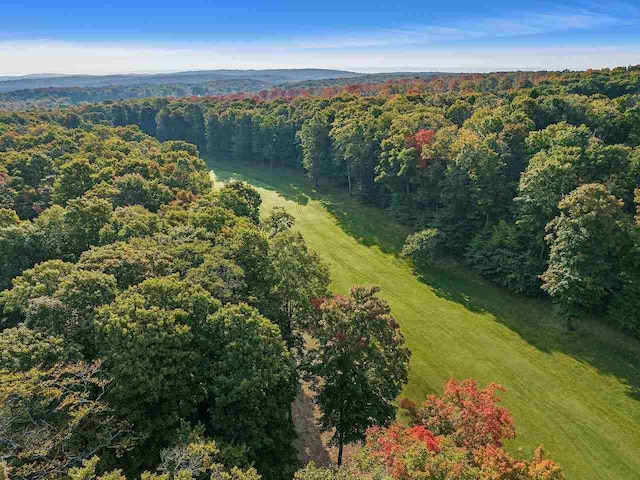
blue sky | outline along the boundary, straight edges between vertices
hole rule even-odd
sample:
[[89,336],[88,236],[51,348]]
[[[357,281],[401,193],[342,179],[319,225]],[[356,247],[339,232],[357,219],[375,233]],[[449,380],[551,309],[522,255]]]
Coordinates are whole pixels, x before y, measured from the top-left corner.
[[335,68],[362,71],[421,70],[466,71],[486,71],[510,69],[549,69],[602,67],[640,63],[640,3],[616,1],[520,2],[499,0],[469,1],[342,1],[330,0],[307,2],[303,0],[272,2],[254,0],[216,1],[114,1],[100,5],[85,1],[6,1],[0,2],[0,75],[46,72],[61,73],[113,73],[225,68],[295,68],[302,67]]

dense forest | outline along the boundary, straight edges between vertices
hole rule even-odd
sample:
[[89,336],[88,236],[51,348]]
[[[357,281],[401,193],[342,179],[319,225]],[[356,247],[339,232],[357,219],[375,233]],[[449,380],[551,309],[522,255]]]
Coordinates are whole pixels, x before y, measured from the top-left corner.
[[[46,75],[7,77],[0,77],[0,110],[19,110],[52,108],[90,102],[166,96],[179,97],[189,96],[220,95],[242,92],[259,92],[286,85],[286,89],[297,88],[300,82],[315,82],[327,79],[331,82],[338,82],[342,79],[361,78],[365,75],[345,71],[316,69],[276,69],[272,70],[219,70],[184,72],[160,74],[110,75]],[[383,79],[367,75],[368,81],[380,81]]]
[[150,84],[120,85],[100,87],[54,87],[22,90],[0,93],[0,106],[5,110],[28,110],[60,107],[84,103],[166,96],[175,97],[210,95],[224,95],[240,92],[257,92],[272,88],[271,83],[256,79],[232,79],[230,80],[219,80],[196,84],[179,83],[169,84]]
[[19,90],[45,88],[80,88],[107,87],[144,84],[152,85],[175,84],[179,83],[192,85],[223,80],[261,80],[274,85],[289,82],[329,79],[359,76],[355,73],[341,70],[311,69],[276,69],[254,70],[201,70],[170,73],[144,74],[94,75],[48,75],[48,74],[0,77],[0,92],[5,92]]
[[[301,94],[313,94],[322,90],[339,88],[364,82],[372,85],[381,84],[394,79],[429,77],[437,74],[399,74],[377,74],[357,75],[341,78],[332,78],[320,80],[309,80],[281,83],[282,79],[269,77],[229,78],[201,81],[193,80],[180,83],[145,83],[146,77],[139,79],[140,83],[97,86],[56,86],[27,89],[18,89],[2,92],[3,81],[0,81],[0,109],[16,111],[57,108],[85,103],[156,97],[227,96],[231,94],[283,95],[285,91],[290,96],[297,96]],[[304,79],[304,73],[299,74]]]
[[[512,457],[503,444],[515,436],[514,419],[500,403],[500,384],[479,385],[473,380],[450,380],[440,396],[431,395],[421,403],[400,400],[402,422],[396,423],[397,398],[407,380],[410,355],[396,320],[375,286],[354,285],[346,296],[329,292],[329,269],[292,227],[295,221],[285,210],[262,211],[259,193],[243,182],[212,183],[205,160],[252,163],[270,169],[303,169],[317,189],[333,183],[363,201],[385,209],[416,232],[408,237],[403,252],[420,269],[446,255],[459,257],[472,269],[500,285],[522,294],[548,296],[573,329],[588,315],[640,336],[640,67],[595,71],[436,76],[376,83],[304,87],[208,97],[157,98],[0,114],[0,449],[0,479],[279,479],[318,480],[446,478],[562,479],[564,475],[540,448],[530,460]],[[337,469],[297,464],[291,406],[303,383],[313,391],[320,425],[337,448]]]
[[[160,100],[128,105],[98,105],[75,111],[16,113],[0,115],[0,295],[0,479],[213,479],[226,480],[352,478],[401,480],[427,474],[457,478],[562,479],[560,468],[539,449],[529,461],[512,457],[503,449],[503,442],[515,436],[512,416],[499,402],[500,385],[479,386],[472,380],[448,382],[441,397],[432,395],[419,405],[406,400],[402,404],[409,422],[396,423],[396,399],[407,379],[410,353],[386,302],[377,296],[376,286],[354,286],[346,296],[329,293],[328,269],[292,227],[294,219],[281,209],[261,213],[261,198],[254,188],[240,182],[213,184],[196,145],[178,140],[157,141],[136,126],[118,126],[117,108],[147,116],[160,138],[166,139],[164,116],[191,107]],[[349,458],[338,470],[297,465],[291,405],[304,380],[314,392],[322,429],[330,433],[341,465],[344,444],[355,444]],[[281,162],[288,165],[298,152],[295,129],[285,129],[291,156]]]
[[275,90],[254,94],[176,100],[158,99],[87,106],[61,114],[69,126],[87,122],[121,126],[133,124],[162,141],[181,140],[193,143],[207,159],[253,163],[267,167],[304,169],[316,186],[325,181],[341,185],[363,201],[388,209],[399,221],[414,227],[417,234],[409,238],[405,251],[419,265],[445,254],[459,256],[472,269],[508,289],[528,295],[549,295],[571,329],[583,315],[592,315],[636,336],[640,335],[640,251],[637,210],[640,169],[640,67],[581,72],[512,72],[482,75],[456,75],[298,90]]

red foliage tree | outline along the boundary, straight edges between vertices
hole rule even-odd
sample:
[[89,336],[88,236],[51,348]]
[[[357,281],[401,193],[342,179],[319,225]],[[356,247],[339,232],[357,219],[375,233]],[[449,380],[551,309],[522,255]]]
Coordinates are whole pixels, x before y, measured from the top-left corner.
[[500,398],[496,396],[496,391],[505,391],[500,385],[491,384],[479,390],[474,380],[450,381],[446,383],[443,397],[432,395],[418,408],[414,402],[404,399],[400,406],[409,412],[412,423],[409,427],[395,424],[387,428],[372,428],[368,430],[364,449],[354,462],[356,472],[363,478],[374,478],[367,475],[380,467],[395,480],[410,480],[418,478],[475,478],[487,480],[563,480],[564,476],[556,463],[545,458],[543,449],[539,446],[532,460],[521,460],[513,458],[502,448],[501,441],[514,436],[513,421],[508,411],[499,405]]
[[425,449],[429,452],[440,453],[440,439],[433,434],[432,432],[421,426],[406,428],[395,424],[388,428],[374,427],[368,430],[366,443],[367,448],[375,458],[384,464],[390,474],[396,479],[402,479],[409,478],[405,464],[407,451],[418,448]]
[[452,379],[445,384],[444,394],[441,398],[431,394],[419,407],[410,401],[403,401],[401,405],[408,413],[414,425],[423,425],[436,433],[454,437],[458,445],[470,448],[475,448],[491,445],[502,446],[502,440],[515,438],[515,430],[512,417],[506,408],[499,405],[501,399],[495,393],[506,390],[501,385],[492,383],[483,388],[479,389],[475,381],[471,379],[460,381]]
[[427,164],[426,160],[422,158],[421,154],[424,146],[432,144],[434,140],[435,130],[431,129],[421,129],[416,134],[408,136],[406,140],[407,146],[414,149],[415,157],[418,163],[418,168],[422,169],[426,168]]

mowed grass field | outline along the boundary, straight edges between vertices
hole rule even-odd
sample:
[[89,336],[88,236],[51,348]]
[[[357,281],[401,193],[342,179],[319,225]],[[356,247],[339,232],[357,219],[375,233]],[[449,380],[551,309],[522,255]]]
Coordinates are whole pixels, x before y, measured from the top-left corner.
[[219,181],[234,178],[245,180],[259,189],[263,199],[263,213],[275,206],[282,206],[296,218],[296,226],[309,244],[330,266],[333,292],[345,293],[355,283],[381,285],[381,297],[388,301],[412,352],[410,376],[404,395],[419,401],[428,394],[441,392],[443,382],[450,378],[475,378],[481,383],[498,382],[508,389],[501,397],[516,419],[517,438],[507,445],[513,454],[530,456],[541,441],[554,460],[561,464],[569,479],[640,479],[640,343],[592,322],[582,322],[579,332],[567,332],[546,301],[518,296],[496,287],[466,271],[455,262],[443,261],[418,276],[398,253],[409,230],[398,225],[382,210],[361,205],[343,192],[327,186],[314,191],[304,176],[297,172],[221,163],[210,166]]

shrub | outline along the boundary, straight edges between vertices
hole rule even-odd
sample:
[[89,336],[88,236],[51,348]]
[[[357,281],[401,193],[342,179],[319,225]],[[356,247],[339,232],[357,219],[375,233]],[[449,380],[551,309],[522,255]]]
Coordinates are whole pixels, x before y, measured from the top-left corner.
[[440,238],[439,231],[434,228],[429,228],[408,236],[404,244],[402,251],[402,255],[409,258],[417,265],[430,264],[433,260],[440,243]]

